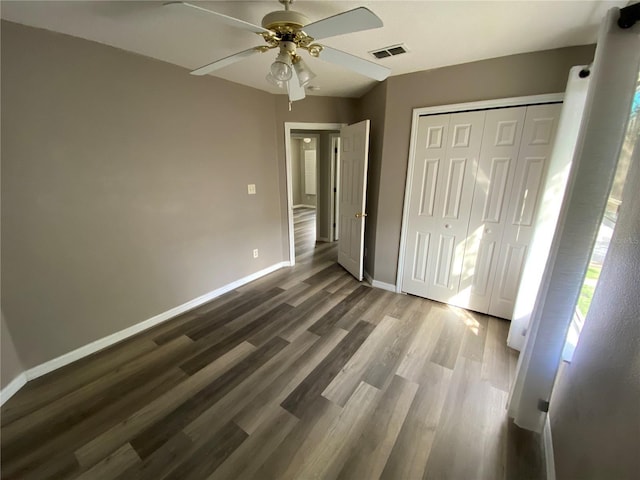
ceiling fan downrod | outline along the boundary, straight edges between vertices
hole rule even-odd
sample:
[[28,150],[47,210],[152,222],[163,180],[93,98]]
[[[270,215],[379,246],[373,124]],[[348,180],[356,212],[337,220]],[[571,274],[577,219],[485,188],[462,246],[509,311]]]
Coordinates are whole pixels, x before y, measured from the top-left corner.
[[288,11],[290,8],[290,6],[293,2],[293,0],[279,0],[280,3],[284,5],[285,10]]

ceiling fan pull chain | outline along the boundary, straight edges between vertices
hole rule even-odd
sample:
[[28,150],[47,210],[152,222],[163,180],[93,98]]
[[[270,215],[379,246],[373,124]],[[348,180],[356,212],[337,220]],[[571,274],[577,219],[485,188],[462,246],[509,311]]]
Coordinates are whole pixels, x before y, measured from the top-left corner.
[[288,106],[288,111],[291,112],[292,110],[292,103],[289,99]]

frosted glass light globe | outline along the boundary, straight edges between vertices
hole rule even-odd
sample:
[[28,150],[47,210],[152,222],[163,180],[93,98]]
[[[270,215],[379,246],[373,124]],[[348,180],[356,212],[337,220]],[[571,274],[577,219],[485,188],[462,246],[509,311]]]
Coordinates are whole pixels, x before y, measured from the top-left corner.
[[277,59],[271,66],[270,69],[271,73],[276,80],[283,81],[288,81],[292,76],[292,70],[290,66],[286,63],[282,62]]
[[293,62],[293,66],[296,72],[300,86],[303,87],[307,85],[312,79],[316,77],[315,73],[312,72],[306,64],[300,57],[296,57]]

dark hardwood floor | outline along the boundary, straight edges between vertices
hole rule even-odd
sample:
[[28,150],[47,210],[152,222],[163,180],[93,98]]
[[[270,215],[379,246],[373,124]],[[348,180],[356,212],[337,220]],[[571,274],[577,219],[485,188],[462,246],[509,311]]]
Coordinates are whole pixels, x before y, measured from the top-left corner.
[[312,253],[316,246],[316,209],[308,207],[298,207],[294,209],[294,233],[296,258],[304,258],[307,254]]
[[280,270],[148,331],[30,383],[1,408],[2,479],[82,478],[87,479],[312,479],[502,479],[540,478],[540,459],[523,446],[522,434],[508,424],[505,408],[511,375],[516,365],[516,355],[506,347],[507,322],[414,297],[378,290],[356,281],[337,265],[334,244],[316,244],[308,229],[314,222],[308,212],[298,212],[297,266]]

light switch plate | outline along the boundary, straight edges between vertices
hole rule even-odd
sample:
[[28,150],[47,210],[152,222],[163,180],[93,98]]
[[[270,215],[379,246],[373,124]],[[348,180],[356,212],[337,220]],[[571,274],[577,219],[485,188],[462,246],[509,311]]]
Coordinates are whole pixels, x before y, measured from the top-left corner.
[[256,185],[254,184],[248,184],[248,194],[251,195],[255,195],[256,193]]

